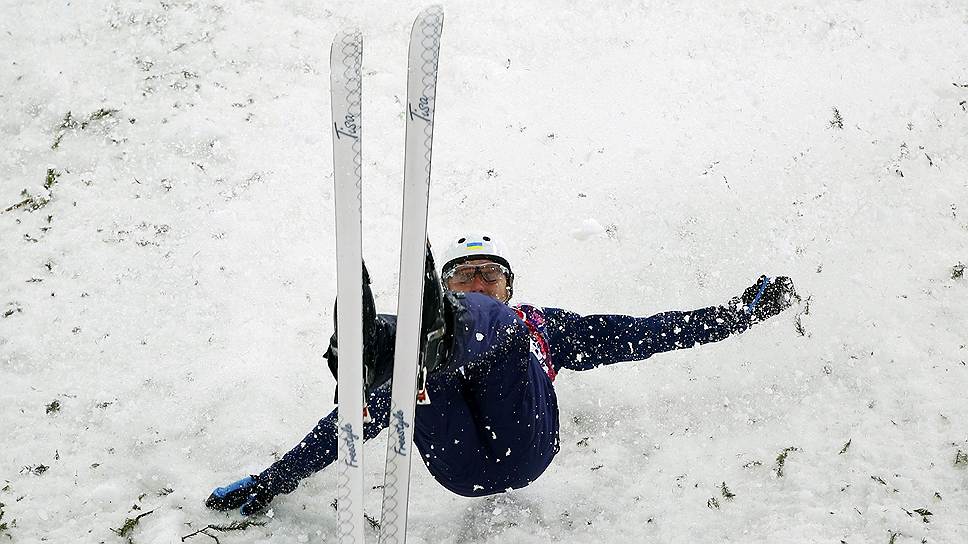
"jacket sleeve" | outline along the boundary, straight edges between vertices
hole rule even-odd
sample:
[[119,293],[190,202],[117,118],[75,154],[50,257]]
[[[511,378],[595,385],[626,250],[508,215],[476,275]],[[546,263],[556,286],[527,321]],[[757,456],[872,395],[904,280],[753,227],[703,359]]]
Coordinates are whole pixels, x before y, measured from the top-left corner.
[[[337,411],[335,408],[331,413],[319,421],[313,430],[280,459],[258,475],[259,480],[265,484],[273,494],[282,494],[292,492],[301,480],[326,467],[337,460]],[[364,440],[369,440],[375,437],[387,426],[389,419],[390,397],[391,390],[387,383],[373,391],[369,399],[369,404],[372,421],[364,424]]]
[[624,361],[642,360],[659,353],[722,340],[733,334],[745,331],[750,325],[750,315],[732,304],[724,306],[715,306],[689,311],[670,311],[647,317],[636,317],[621,315],[581,315],[561,309],[542,308],[547,321],[546,331],[553,364],[556,369],[588,370],[599,366]]

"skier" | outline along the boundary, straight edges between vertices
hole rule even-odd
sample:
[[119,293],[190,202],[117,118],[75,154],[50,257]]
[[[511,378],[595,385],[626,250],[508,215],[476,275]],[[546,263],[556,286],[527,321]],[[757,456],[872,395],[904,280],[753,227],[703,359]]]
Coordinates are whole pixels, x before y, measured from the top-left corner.
[[[414,441],[428,470],[441,485],[457,494],[470,497],[493,494],[528,485],[542,474],[559,450],[559,414],[553,382],[561,369],[581,371],[619,362],[642,360],[658,353],[722,340],[782,311],[798,299],[790,277],[761,278],[727,304],[683,312],[673,311],[642,318],[619,315],[581,315],[561,309],[526,305],[508,306],[513,290],[514,273],[502,246],[492,235],[472,233],[455,238],[448,246],[441,273],[438,277],[428,248],[422,328],[425,363],[429,371],[425,386],[431,404],[419,404],[416,409]],[[244,516],[265,510],[274,496],[294,491],[299,481],[335,462],[337,454],[337,412],[333,409],[297,446],[262,472],[214,490],[205,502],[208,507],[220,510],[239,508]],[[394,316],[376,314],[364,266],[364,377],[372,421],[364,425],[364,439],[374,438],[389,424],[390,389],[396,322]],[[325,355],[335,376],[338,354],[335,333]]]

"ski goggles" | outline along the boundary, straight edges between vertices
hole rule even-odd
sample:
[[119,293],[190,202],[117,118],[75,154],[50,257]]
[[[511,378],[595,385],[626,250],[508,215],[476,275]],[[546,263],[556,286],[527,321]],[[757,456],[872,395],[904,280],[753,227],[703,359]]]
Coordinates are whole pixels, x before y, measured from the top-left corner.
[[503,277],[507,280],[510,272],[508,268],[502,265],[495,263],[487,263],[485,264],[468,264],[458,265],[445,272],[443,276],[443,281],[451,288],[458,286],[468,285],[474,281],[475,276],[480,276],[485,283],[493,284]]

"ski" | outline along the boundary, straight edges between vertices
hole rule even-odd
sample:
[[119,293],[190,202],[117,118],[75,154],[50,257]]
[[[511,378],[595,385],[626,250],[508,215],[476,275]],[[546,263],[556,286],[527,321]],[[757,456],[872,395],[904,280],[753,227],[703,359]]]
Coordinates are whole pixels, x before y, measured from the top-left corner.
[[412,444],[418,372],[421,368],[420,353],[420,340],[425,262],[433,128],[439,47],[443,21],[443,9],[439,6],[431,6],[420,13],[415,19],[410,38],[408,63],[402,233],[397,326],[390,415],[382,509],[380,540],[382,544],[403,544],[406,540]]
[[361,212],[362,162],[361,144],[362,34],[356,29],[341,32],[334,39],[331,49],[331,93],[335,198],[337,270],[337,309],[336,324],[339,355],[337,394],[338,398],[338,463],[337,527],[340,544],[364,544],[363,482],[363,411],[362,264],[362,216]]

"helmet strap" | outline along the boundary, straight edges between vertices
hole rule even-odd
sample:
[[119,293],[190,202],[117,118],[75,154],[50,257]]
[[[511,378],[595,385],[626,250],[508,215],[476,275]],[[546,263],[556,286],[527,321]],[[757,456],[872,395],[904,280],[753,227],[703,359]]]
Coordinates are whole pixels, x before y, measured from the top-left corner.
[[513,272],[509,272],[509,273],[506,279],[506,284],[507,300],[504,302],[508,303],[512,297],[513,293],[513,282],[514,276]]

